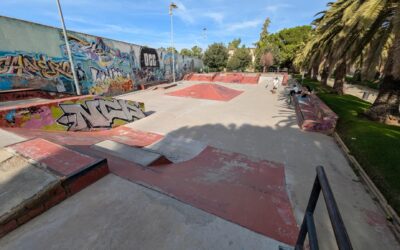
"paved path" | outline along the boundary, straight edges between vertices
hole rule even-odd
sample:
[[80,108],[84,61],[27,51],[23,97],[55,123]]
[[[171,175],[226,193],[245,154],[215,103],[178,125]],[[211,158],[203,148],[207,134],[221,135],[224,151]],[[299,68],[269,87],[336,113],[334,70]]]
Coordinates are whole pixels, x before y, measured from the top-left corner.
[[[361,99],[362,99],[365,92],[367,92],[369,93],[368,97],[365,101],[372,103],[374,102],[378,95],[379,90],[372,89],[364,86],[349,84],[344,84],[344,90],[345,94],[347,94],[355,96]],[[328,85],[332,87],[333,87],[334,83],[334,81],[333,79],[329,79],[328,81]]]

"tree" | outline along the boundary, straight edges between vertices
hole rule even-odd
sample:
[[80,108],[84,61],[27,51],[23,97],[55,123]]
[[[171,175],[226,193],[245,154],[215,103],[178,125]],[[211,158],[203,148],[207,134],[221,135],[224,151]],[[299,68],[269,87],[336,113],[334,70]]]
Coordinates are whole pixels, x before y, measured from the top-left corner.
[[208,66],[209,67],[211,71],[221,71],[226,67],[228,58],[229,57],[227,49],[223,43],[212,43],[214,44],[209,45],[208,49],[205,52],[203,60],[204,64]]
[[239,38],[235,39],[233,39],[228,45],[228,50],[234,50],[238,49],[240,44],[241,44],[241,39]]
[[[315,34],[308,47],[308,52],[304,58],[304,67],[308,68],[315,63],[324,61],[326,66],[331,70],[335,68],[335,83],[334,88],[340,93],[343,88],[343,82],[347,66],[361,60],[361,74],[365,77],[370,77],[382,69],[383,76],[377,98],[366,114],[371,118],[382,122],[390,120],[399,122],[400,118],[399,106],[400,101],[400,6],[397,0],[382,1],[378,0],[339,0],[328,5],[328,10],[321,12],[322,16],[316,20]],[[316,50],[320,56],[314,57]]]
[[235,50],[234,53],[229,59],[227,63],[227,69],[229,70],[233,70],[244,71],[250,64],[252,59],[248,49],[243,46],[242,47]]
[[271,52],[267,52],[265,53],[261,56],[260,63],[263,67],[263,72],[267,72],[268,68],[272,66],[274,63],[274,58],[272,53]]
[[192,56],[193,54],[191,50],[185,48],[181,50],[180,53],[181,55],[186,56]]
[[172,52],[176,53],[174,54],[179,54],[177,50],[175,49],[177,48],[168,47],[167,50],[167,52],[171,53]]
[[296,54],[298,50],[302,49],[305,45],[306,42],[310,37],[312,29],[308,24],[303,26],[299,26],[291,28],[287,28],[282,30],[267,37],[267,41],[271,44],[278,48],[279,52],[279,64],[281,67],[285,67],[289,68],[293,67],[293,62]]
[[201,48],[198,46],[193,46],[191,50],[192,52],[192,56],[199,57],[197,58],[202,58],[203,55],[202,50],[203,52],[202,48]]
[[272,34],[268,33],[268,27],[270,23],[269,17],[264,23],[259,40],[256,44],[256,67],[258,70],[265,69],[261,63],[262,56],[269,52],[273,55],[274,61],[278,66],[282,67],[293,68],[293,62],[299,50],[301,50],[309,39],[312,31],[312,27],[307,25],[284,29],[276,33]]

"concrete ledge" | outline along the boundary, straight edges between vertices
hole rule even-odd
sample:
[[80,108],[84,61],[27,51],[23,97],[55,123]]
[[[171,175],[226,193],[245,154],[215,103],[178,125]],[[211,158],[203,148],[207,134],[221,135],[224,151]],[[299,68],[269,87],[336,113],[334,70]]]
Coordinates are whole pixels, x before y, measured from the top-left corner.
[[[3,177],[4,180],[0,179],[0,193],[15,197],[13,204],[3,201],[2,204],[7,205],[1,210],[0,219],[0,238],[16,228],[32,219],[93,183],[110,173],[106,159],[94,159],[88,164],[82,165],[79,170],[75,170],[68,175],[64,175],[54,172],[42,161],[47,159],[37,159],[25,158],[28,156],[20,156],[18,150],[9,147],[4,155],[2,153],[1,162],[6,163],[10,166],[0,165],[8,173],[9,178]],[[58,145],[58,157],[65,151],[71,156],[71,152],[75,152]],[[19,159],[19,162],[6,162],[14,159]],[[76,152],[75,158],[78,154],[82,157],[85,156]],[[52,162],[52,167],[58,167],[54,165],[57,162]],[[25,145],[24,142],[19,144]],[[35,140],[30,141],[35,143]]]
[[109,140],[106,140],[91,146],[95,149],[102,152],[124,159],[135,163],[145,167],[152,166],[158,166],[173,163],[162,155],[152,150],[130,146],[125,144]]
[[326,134],[331,134],[334,132],[337,122],[338,116],[321,100],[315,95],[311,94],[304,98],[297,95],[292,96],[292,103],[294,103],[298,124],[301,129],[307,131],[320,132]]

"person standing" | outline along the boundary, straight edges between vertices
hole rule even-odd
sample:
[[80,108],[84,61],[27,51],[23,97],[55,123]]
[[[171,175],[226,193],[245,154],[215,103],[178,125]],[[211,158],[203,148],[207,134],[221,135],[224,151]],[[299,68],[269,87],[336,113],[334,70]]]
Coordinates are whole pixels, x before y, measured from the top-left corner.
[[276,91],[279,86],[279,81],[278,77],[276,77],[273,82],[273,89],[271,91],[272,93],[276,93]]

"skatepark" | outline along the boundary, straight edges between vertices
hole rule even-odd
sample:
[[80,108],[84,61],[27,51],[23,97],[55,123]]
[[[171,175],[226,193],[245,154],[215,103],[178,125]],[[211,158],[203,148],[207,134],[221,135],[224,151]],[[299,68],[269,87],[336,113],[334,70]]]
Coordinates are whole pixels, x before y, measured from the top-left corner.
[[[199,79],[194,78],[130,93],[107,99],[85,96],[77,100],[55,101],[44,98],[30,102],[14,101],[2,107],[3,111],[11,109],[22,110],[35,106],[47,107],[59,116],[55,119],[46,121],[44,126],[32,126],[37,116],[2,123],[1,134],[0,168],[3,174],[0,188],[19,195],[0,196],[2,222],[0,244],[2,249],[129,249],[136,245],[141,249],[279,249],[292,249],[296,242],[316,175],[316,166],[323,166],[354,249],[398,249],[399,245],[387,224],[385,216],[352,169],[343,152],[329,133],[308,131],[300,126],[295,108],[288,104],[284,85],[280,86],[275,94],[271,93],[273,79],[277,76],[282,83],[287,75],[264,74],[257,76],[258,80],[234,80],[236,76]],[[335,237],[324,201],[320,196],[314,216],[321,249],[337,249]],[[67,104],[85,107],[88,114],[72,115],[72,109],[66,110]],[[62,108],[64,115],[55,111],[55,104]],[[97,118],[95,109],[108,119]],[[3,201],[17,196],[10,202]]]

